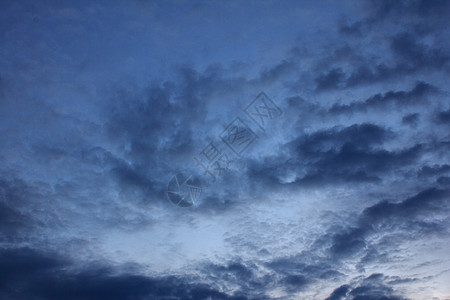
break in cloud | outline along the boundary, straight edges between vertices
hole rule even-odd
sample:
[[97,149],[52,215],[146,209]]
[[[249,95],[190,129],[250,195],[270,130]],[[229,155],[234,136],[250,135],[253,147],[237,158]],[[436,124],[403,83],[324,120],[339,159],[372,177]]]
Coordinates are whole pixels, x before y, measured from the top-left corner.
[[[3,1],[1,10],[0,107],[0,299],[17,299],[450,299],[449,212],[450,187],[449,82],[450,62],[448,22],[450,9],[449,1],[345,1],[341,2],[207,1],[49,2],[48,1]],[[178,207],[168,201],[166,191],[169,180],[179,172],[199,174],[203,179],[203,192],[192,207]],[[219,137],[229,123],[238,117],[258,137],[239,155],[235,155]],[[216,181],[194,160],[211,141],[230,157],[229,167],[216,174]],[[259,127],[245,112],[245,107],[264,91],[283,112]]]

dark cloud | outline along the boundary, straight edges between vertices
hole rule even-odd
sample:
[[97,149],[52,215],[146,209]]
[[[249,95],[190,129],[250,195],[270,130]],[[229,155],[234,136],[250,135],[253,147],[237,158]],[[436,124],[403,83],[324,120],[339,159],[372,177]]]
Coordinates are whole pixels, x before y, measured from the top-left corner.
[[445,50],[440,47],[438,48],[434,48],[418,41],[415,35],[408,33],[402,33],[393,37],[391,41],[391,50],[402,62],[398,65],[398,69],[404,68],[405,70],[415,71],[421,69],[438,69],[445,68],[449,61],[450,56]]
[[334,290],[329,297],[326,298],[326,300],[339,300],[344,298],[348,292],[350,288],[348,285],[342,285]]
[[121,158],[113,157],[111,153],[106,154],[110,173],[122,188],[132,187],[141,189],[145,193],[151,192],[156,199],[164,189],[166,182],[162,181],[162,174],[176,173],[193,163],[194,151],[198,151],[200,143],[205,143],[204,137],[199,138],[196,134],[212,112],[207,110],[209,104],[217,97],[236,94],[242,91],[244,87],[266,84],[277,80],[295,69],[296,63],[284,59],[281,63],[262,70],[259,77],[250,81],[243,77],[226,75],[230,72],[220,64],[211,64],[205,70],[201,72],[187,66],[181,66],[177,68],[177,76],[173,81],[154,82],[146,89],[139,93],[125,89],[117,91],[112,100],[113,104],[109,106],[106,125],[107,134],[112,143],[118,147]]
[[[366,247],[366,239],[371,233],[374,227],[383,223],[386,232],[396,224],[410,224],[409,229],[413,223],[417,229],[424,228],[434,224],[423,221],[415,222],[417,216],[425,216],[435,211],[444,210],[448,210],[448,197],[450,194],[449,190],[444,190],[433,188],[421,192],[414,196],[406,199],[398,203],[383,201],[365,209],[361,214],[356,225],[348,228],[338,233],[333,234],[330,250],[332,254],[340,256],[343,255],[350,255],[358,252]],[[435,232],[441,231],[440,227],[432,227]]]
[[14,232],[25,225],[26,218],[19,212],[10,207],[3,203],[0,203],[0,224],[1,232],[8,237],[14,236]]
[[398,203],[390,203],[386,201],[381,202],[364,210],[363,212],[364,224],[373,223],[379,220],[395,216],[404,218],[405,220],[411,218],[420,213],[425,213],[445,207],[441,207],[448,199],[449,191],[432,188],[423,191],[412,197],[404,200]]
[[437,117],[437,121],[440,123],[445,124],[449,124],[450,122],[450,109],[443,111],[438,113]]
[[[188,130],[190,128],[174,124],[174,119],[179,118],[182,120],[187,117],[182,113],[191,110],[190,113],[198,114],[199,101],[195,99],[192,91],[186,91],[186,96],[181,99],[179,104],[171,104],[171,98],[176,97],[173,84],[166,83],[161,86],[153,86],[141,97],[134,99],[122,93],[117,96],[116,104],[112,110],[110,120],[108,123],[108,130],[110,135],[119,145],[126,142],[131,143],[128,151],[137,161],[138,157],[141,161],[146,157],[149,157],[157,151],[157,146],[163,139],[168,139],[168,142],[163,144],[164,149],[170,150],[177,144],[189,144],[191,136]],[[172,136],[179,136],[181,140],[172,138]],[[192,76],[186,75],[188,81]]]
[[369,150],[359,149],[351,143],[347,143],[337,150],[331,150],[325,153],[316,153],[310,157],[314,162],[309,166],[307,174],[296,181],[300,184],[307,184],[325,182],[364,182],[379,181],[379,175],[390,170],[407,165],[414,161],[419,155],[422,147],[418,146],[400,151],[392,152],[384,150]]
[[354,299],[362,300],[366,299],[379,300],[401,300],[405,298],[395,295],[394,289],[385,283],[384,280],[385,279],[383,274],[375,273],[364,279],[355,287],[348,293]]
[[37,224],[27,208],[28,204],[27,204],[32,198],[37,199],[33,196],[40,196],[38,195],[34,195],[33,189],[22,180],[18,179],[8,180],[4,178],[0,178],[0,240],[4,242],[12,242],[21,240],[25,232],[28,232]]
[[274,281],[275,279],[273,275],[258,276],[258,270],[257,266],[250,262],[232,261],[224,265],[219,265],[211,264],[207,265],[202,268],[202,273],[207,274],[210,280],[217,283],[221,282],[226,283],[227,286],[232,286],[237,287],[239,291],[234,294],[236,295],[242,294],[255,299],[262,298],[267,298],[264,295],[267,290],[274,286]]
[[211,65],[202,74],[189,67],[179,67],[178,81],[153,84],[141,94],[135,95],[128,91],[122,91],[117,93],[114,104],[110,110],[107,124],[107,131],[112,142],[120,148],[121,155],[127,160],[114,158],[114,162],[110,170],[111,174],[124,189],[128,186],[140,188],[144,194],[150,192],[151,198],[158,198],[162,195],[167,183],[170,178],[168,174],[179,172],[192,161],[193,151],[198,150],[199,142],[193,132],[194,128],[203,122],[208,115],[206,109],[210,97],[216,94],[225,93],[231,88],[239,90],[241,79],[223,78],[223,68],[219,65]]
[[293,150],[302,155],[314,154],[320,152],[327,152],[334,149],[340,149],[344,144],[350,143],[359,149],[370,149],[372,146],[381,144],[387,140],[393,137],[393,133],[385,128],[372,124],[364,123],[366,124],[356,124],[346,127],[336,127],[329,129],[317,131],[305,136],[300,137],[292,142],[291,146],[295,147]]
[[283,61],[276,65],[270,68],[262,70],[260,73],[260,76],[259,81],[263,84],[265,84],[274,82],[278,80],[283,76],[287,75],[291,72],[297,69],[297,64],[298,63],[290,61],[284,60]]
[[383,94],[376,94],[363,101],[357,102],[353,102],[349,104],[334,104],[328,111],[333,114],[344,113],[364,112],[370,109],[377,108],[388,108],[391,103],[397,108],[410,106],[426,102],[427,96],[436,93],[437,89],[428,83],[422,82],[417,82],[414,87],[409,91],[390,91]]
[[450,165],[446,164],[442,165],[440,165],[426,166],[422,167],[418,172],[418,176],[423,178],[423,177],[427,178],[437,176],[445,175],[449,173],[450,173]]
[[424,23],[415,24],[411,27],[416,29],[425,23],[431,24],[436,23],[448,16],[449,6],[448,2],[444,0],[434,0],[430,1],[424,0],[402,0],[398,1],[392,0],[384,0],[380,1],[369,1],[363,2],[367,11],[367,16],[359,20],[352,23],[346,22],[341,22],[339,25],[339,32],[344,35],[360,37],[366,34],[376,26],[387,21],[388,22],[393,20],[400,21],[403,23],[408,23],[412,20]]
[[228,282],[234,282],[240,285],[244,285],[255,279],[254,277],[255,275],[253,269],[249,266],[244,265],[242,262],[235,261],[237,262],[231,262],[227,265],[210,265],[205,268],[209,270],[214,277],[219,277]]
[[445,15],[448,13],[449,5],[448,1],[442,0],[433,0],[429,1],[425,0],[403,0],[399,1],[389,0],[383,0],[381,1],[369,1],[370,7],[375,15],[379,18],[396,17],[402,14],[410,14],[423,17],[433,17]]
[[0,295],[5,299],[23,299],[27,298],[40,299],[175,299],[205,299],[209,297],[213,299],[248,299],[243,296],[232,296],[214,289],[205,284],[190,284],[186,278],[178,277],[169,277],[153,278],[140,275],[134,275],[107,267],[100,266],[93,266],[86,269],[74,268],[71,262],[53,253],[40,252],[27,248],[19,248],[15,249],[0,249]]
[[294,291],[298,291],[303,289],[310,283],[310,279],[309,279],[303,275],[289,275],[284,278],[281,282],[283,284],[287,287],[287,290],[291,292]]
[[[438,44],[430,44],[421,40],[418,36],[408,32],[402,32],[390,37],[386,42],[389,43],[389,49],[381,49],[378,56],[360,57],[356,59],[355,55],[340,55],[332,51],[333,55],[325,59],[331,67],[324,71],[318,73],[315,77],[316,91],[320,92],[329,90],[342,89],[366,85],[381,82],[385,82],[394,78],[397,80],[417,73],[421,71],[441,71],[448,72],[449,68],[450,56],[445,48]],[[345,28],[341,30],[348,32],[360,32],[359,25],[354,29]],[[343,61],[345,65],[350,64],[348,67],[341,67]],[[375,49],[380,45],[374,45]]]
[[419,116],[421,116],[417,113],[406,114],[402,119],[402,123],[405,124],[415,126],[417,126],[419,120]]
[[406,298],[398,296],[394,289],[390,286],[391,282],[389,283],[390,278],[379,273],[375,273],[365,278],[357,278],[355,283],[343,285],[335,289],[330,296],[325,299],[330,300],[348,299],[347,298],[363,300],[402,300]]
[[16,299],[25,297],[20,288],[21,286],[20,282],[24,283],[28,281],[33,284],[35,279],[42,277],[65,264],[65,261],[54,255],[50,254],[46,255],[42,255],[29,248],[12,248],[8,249],[0,249],[0,268],[1,272],[0,279],[0,295],[5,298]]
[[341,68],[334,68],[320,75],[316,78],[317,87],[315,88],[319,91],[323,90],[336,89],[345,87],[346,74],[345,73]]
[[289,291],[298,291],[302,290],[319,280],[335,280],[344,275],[336,270],[333,265],[323,261],[315,263],[306,263],[305,260],[311,261],[311,257],[310,254],[301,253],[295,256],[276,259],[267,263],[268,267],[276,272],[281,278],[279,281],[278,285],[282,285]]
[[372,247],[368,247],[366,252],[364,256],[362,257],[357,265],[358,269],[362,272],[366,271],[364,270],[365,266],[368,265],[373,264],[388,263],[391,258],[389,252],[381,250],[381,247],[371,246]]
[[128,185],[135,186],[139,187],[143,189],[148,189],[152,187],[153,183],[149,178],[144,175],[146,173],[145,170],[141,170],[140,167],[123,165],[113,168],[111,172],[115,178],[116,177],[121,186]]
[[383,143],[395,136],[392,132],[376,125],[370,124],[357,124],[343,128],[337,127],[331,129],[318,131],[311,134],[302,136],[287,144],[291,154],[290,158],[283,156],[267,158],[261,163],[253,162],[249,164],[248,173],[251,179],[276,187],[281,184],[281,177],[288,171],[298,174],[296,180],[287,185],[295,185],[306,186],[327,183],[327,184],[353,182],[378,182],[382,174],[409,165],[419,158],[423,151],[423,145],[416,145],[405,149],[394,151],[387,151],[382,148]]
[[191,153],[195,146],[195,138],[192,130],[194,126],[202,123],[208,115],[207,107],[212,98],[218,95],[238,93],[242,88],[246,80],[238,77],[226,77],[222,65],[211,65],[203,72],[199,72],[192,68],[184,66],[178,69],[178,75],[175,81],[168,81],[153,84],[141,94],[125,90],[117,93],[112,107],[107,125],[109,135],[117,144],[130,143],[125,153],[140,163],[157,163],[152,157],[157,154],[161,157],[178,158]]
[[450,185],[450,177],[448,176],[442,176],[437,179],[437,183],[443,186],[444,187],[449,187]]
[[365,21],[358,21],[351,24],[345,23],[340,25],[339,28],[339,32],[344,35],[356,36],[360,37],[367,29],[365,28],[368,27],[370,23],[371,22]]

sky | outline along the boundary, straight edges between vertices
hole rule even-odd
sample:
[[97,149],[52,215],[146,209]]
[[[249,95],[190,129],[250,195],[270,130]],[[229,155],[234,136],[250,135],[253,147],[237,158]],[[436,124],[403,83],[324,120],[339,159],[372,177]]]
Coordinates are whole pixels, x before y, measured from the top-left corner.
[[0,299],[350,299],[355,300],[450,299],[450,25],[450,0],[313,1],[216,1],[82,1],[2,0],[0,12]]

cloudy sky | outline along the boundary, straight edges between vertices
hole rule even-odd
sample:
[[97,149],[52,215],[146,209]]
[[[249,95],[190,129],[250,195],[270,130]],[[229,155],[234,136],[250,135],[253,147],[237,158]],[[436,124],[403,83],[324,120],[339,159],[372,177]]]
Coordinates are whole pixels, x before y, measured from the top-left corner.
[[0,15],[0,299],[10,299],[450,299],[450,26],[450,0],[376,1],[144,1],[59,1],[3,0]]

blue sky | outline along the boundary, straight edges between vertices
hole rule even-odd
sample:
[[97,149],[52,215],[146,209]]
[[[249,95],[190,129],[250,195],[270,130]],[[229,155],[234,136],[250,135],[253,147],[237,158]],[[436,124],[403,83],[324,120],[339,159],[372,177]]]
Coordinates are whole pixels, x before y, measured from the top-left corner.
[[[450,299],[449,211],[450,181],[449,23],[450,1],[158,1],[2,1],[0,13],[0,283],[0,298],[9,299],[436,299]],[[191,175],[203,192],[185,207],[179,207],[168,201],[168,183],[178,174]],[[195,161],[212,144],[231,162],[224,170],[210,169],[216,179]],[[256,108],[263,116],[247,113],[245,107]],[[226,141],[242,149],[237,156]],[[265,93],[267,106],[262,106],[261,92]],[[247,136],[232,135],[245,129]],[[260,128],[255,120],[265,120]]]

